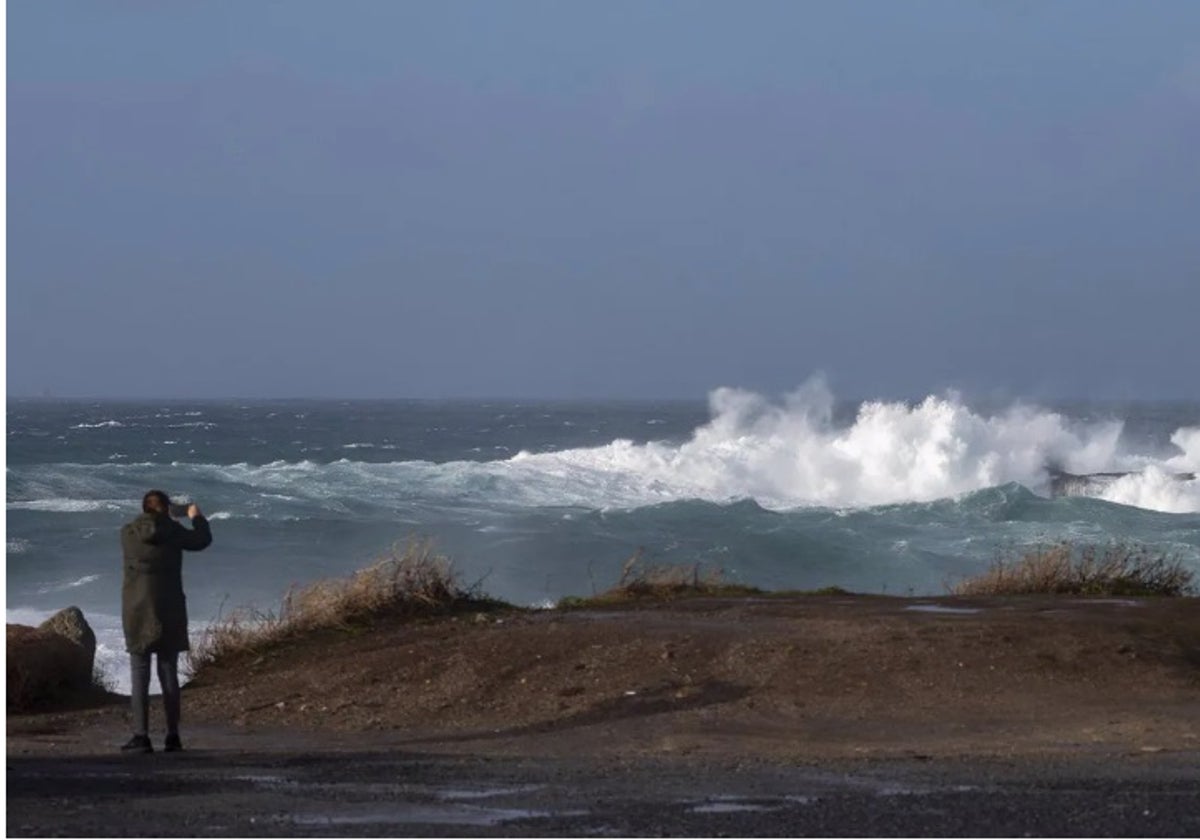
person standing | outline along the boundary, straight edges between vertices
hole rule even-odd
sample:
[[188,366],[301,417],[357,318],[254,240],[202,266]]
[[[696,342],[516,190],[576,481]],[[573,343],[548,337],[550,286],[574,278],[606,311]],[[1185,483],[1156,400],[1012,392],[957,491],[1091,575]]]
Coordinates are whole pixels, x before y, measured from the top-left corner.
[[121,749],[127,752],[154,752],[148,733],[150,666],[151,655],[156,656],[158,678],[162,691],[167,731],[163,750],[170,752],[182,750],[179,730],[181,700],[178,673],[178,654],[189,649],[187,611],[182,582],[182,551],[201,551],[212,543],[209,524],[196,504],[187,505],[186,514],[193,527],[189,529],[172,519],[173,506],[164,491],[152,490],[143,496],[142,514],[122,527],[121,536],[124,564],[122,595],[122,622],[131,665],[131,700],[134,734]]

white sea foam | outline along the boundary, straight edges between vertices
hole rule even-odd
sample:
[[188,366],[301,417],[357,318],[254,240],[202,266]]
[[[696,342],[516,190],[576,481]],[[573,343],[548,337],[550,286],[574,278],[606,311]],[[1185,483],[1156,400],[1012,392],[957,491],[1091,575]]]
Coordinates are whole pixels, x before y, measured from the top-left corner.
[[75,513],[99,511],[111,511],[128,509],[134,502],[130,500],[106,499],[90,499],[50,498],[7,502],[7,510],[21,510],[58,513]]
[[94,424],[84,423],[77,424],[70,427],[72,429],[84,429],[107,428],[123,428],[125,424],[115,420],[106,420]]
[[[817,379],[777,404],[747,391],[720,389],[710,397],[712,419],[682,445],[617,441],[603,447],[538,454],[521,453],[508,461],[517,494],[541,498],[542,503],[627,507],[688,498],[723,501],[749,497],[774,510],[808,506],[853,507],[936,500],[1014,481],[1038,490],[1047,487],[1049,465],[1075,473],[1146,470],[1108,487],[1104,498],[1170,512],[1200,512],[1200,497],[1193,484],[1156,474],[1145,456],[1129,456],[1118,450],[1122,424],[1116,420],[1080,425],[1057,413],[1021,404],[989,417],[972,411],[955,395],[931,396],[914,406],[896,402],[867,402],[849,427],[832,424],[833,394]],[[1187,429],[1177,431],[1172,441],[1185,453],[1165,465],[1179,470],[1200,458],[1200,433]]]
[[84,586],[100,579],[102,575],[96,574],[91,574],[75,579],[57,582],[43,586],[37,589],[38,594],[48,594],[67,590]]
[[8,539],[6,542],[6,555],[16,555],[26,553],[30,547],[31,543],[27,540],[16,538],[18,539]]
[[[125,649],[125,640],[120,616],[102,613],[85,611],[85,616],[92,627],[97,639],[95,664],[113,690],[123,693],[129,693],[131,682],[128,655]],[[152,693],[157,693],[157,683],[152,681]],[[193,631],[197,624],[193,622]],[[193,644],[196,636],[193,634]]]
[[955,396],[929,397],[919,404],[865,402],[851,426],[838,428],[832,422],[833,397],[821,381],[813,381],[777,404],[747,391],[720,389],[710,397],[712,419],[682,445],[617,441],[603,447],[533,455],[522,453],[509,461],[514,470],[535,483],[538,476],[568,478],[578,502],[588,495],[608,498],[591,500],[621,506],[690,498],[724,501],[747,497],[775,509],[805,506],[853,507],[940,499],[1013,481],[1034,487],[1046,484],[1048,463],[1077,473],[1111,469],[1122,460],[1117,448],[1122,425],[1115,421],[1076,427],[1060,414],[1020,405],[996,416],[973,413]]
[[[711,418],[684,443],[615,441],[598,447],[518,455],[494,461],[372,463],[342,459],[328,463],[276,461],[264,465],[195,463],[74,465],[62,464],[19,468],[22,500],[9,502],[9,510],[76,511],[130,509],[147,481],[184,491],[200,488],[206,497],[227,499],[221,506],[237,517],[283,518],[285,511],[257,502],[273,498],[307,509],[285,513],[311,515],[311,508],[347,514],[349,499],[370,499],[373,504],[400,507],[418,500],[492,506],[628,509],[692,498],[720,503],[749,498],[773,510],[807,507],[854,508],[949,498],[1013,481],[1048,493],[1050,467],[1073,473],[1128,472],[1133,474],[1085,492],[1115,502],[1170,512],[1200,512],[1200,488],[1177,475],[1200,468],[1200,428],[1181,428],[1171,437],[1177,453],[1156,458],[1124,452],[1120,446],[1122,424],[1117,420],[1083,423],[1035,406],[1017,405],[991,415],[972,410],[956,395],[931,396],[917,404],[877,401],[864,403],[851,423],[833,422],[833,394],[817,379],[778,402],[741,390],[721,389],[710,395]],[[250,491],[255,499],[248,506],[228,507],[233,498]]]
[[1200,512],[1200,480],[1181,481],[1174,475],[1158,467],[1151,466],[1142,471],[1123,476],[1107,486],[1101,494],[1101,498],[1117,503],[1172,513],[1189,513]]
[[1187,427],[1175,430],[1170,441],[1183,453],[1168,460],[1165,464],[1166,468],[1178,471],[1200,472],[1200,427]]

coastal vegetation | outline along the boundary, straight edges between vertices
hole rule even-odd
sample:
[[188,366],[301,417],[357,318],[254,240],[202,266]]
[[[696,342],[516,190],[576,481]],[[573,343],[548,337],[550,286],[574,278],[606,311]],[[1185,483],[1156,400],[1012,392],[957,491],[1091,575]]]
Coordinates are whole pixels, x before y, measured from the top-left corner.
[[[208,665],[261,653],[279,644],[319,631],[359,632],[382,620],[407,620],[524,609],[484,595],[479,584],[464,586],[451,560],[435,551],[430,541],[415,541],[393,549],[389,555],[347,577],[323,580],[289,590],[276,612],[243,607],[219,619],[206,629],[188,657],[193,674]],[[1102,547],[1064,542],[1027,551],[1012,558],[998,558],[986,572],[948,587],[955,596],[1056,595],[1099,596],[1187,596],[1195,593],[1194,576],[1178,559],[1141,547],[1118,544]],[[722,569],[701,564],[660,564],[646,562],[638,551],[625,562],[613,587],[587,597],[567,596],[555,604],[558,610],[573,610],[670,601],[697,597],[726,598],[758,597],[777,599],[798,596],[854,596],[837,585],[814,590],[768,591],[729,580]]]
[[950,588],[951,594],[963,596],[1020,595],[1038,594],[1092,596],[1184,596],[1195,593],[1194,575],[1179,558],[1141,546],[1116,543],[1105,546],[1081,545],[1063,541],[1046,546],[1039,546],[1016,557],[1000,557],[982,574],[964,580]]
[[256,653],[301,635],[324,630],[352,631],[385,616],[404,619],[427,618],[463,612],[481,612],[510,606],[480,594],[478,586],[464,586],[450,559],[437,553],[430,541],[412,541],[402,547],[394,547],[389,555],[347,577],[320,580],[303,587],[292,587],[285,595],[278,611],[263,611],[249,607],[239,609],[209,625],[188,656],[192,673],[213,662]]
[[606,591],[587,597],[569,596],[560,600],[556,606],[562,610],[611,605],[638,600],[664,601],[687,597],[739,597],[765,595],[764,590],[727,580],[723,568],[707,567],[700,563],[688,564],[659,564],[645,563],[639,550],[624,563],[617,583]]
[[[244,606],[220,618],[207,627],[188,656],[192,674],[213,663],[260,653],[279,644],[317,631],[334,630],[354,632],[382,619],[415,619],[523,608],[484,595],[479,585],[465,586],[451,560],[435,551],[431,541],[414,541],[395,549],[387,556],[345,578],[325,579],[287,591],[277,611]],[[644,600],[663,601],[689,597],[738,597],[769,594],[760,589],[727,581],[720,568],[706,568],[701,564],[673,565],[645,563],[638,551],[625,563],[615,586],[590,598],[566,597],[555,606],[561,609],[576,609]],[[842,592],[834,588],[822,592]]]

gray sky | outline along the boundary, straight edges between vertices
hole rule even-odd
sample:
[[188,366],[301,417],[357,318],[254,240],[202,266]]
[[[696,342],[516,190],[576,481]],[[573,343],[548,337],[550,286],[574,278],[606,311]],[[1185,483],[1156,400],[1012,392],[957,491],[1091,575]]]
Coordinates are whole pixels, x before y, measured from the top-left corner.
[[974,395],[1200,398],[1200,2],[593,2],[67,2],[10,0],[8,7],[8,392],[68,396],[699,397],[718,384],[785,391],[822,369],[842,396],[917,396],[952,385]]

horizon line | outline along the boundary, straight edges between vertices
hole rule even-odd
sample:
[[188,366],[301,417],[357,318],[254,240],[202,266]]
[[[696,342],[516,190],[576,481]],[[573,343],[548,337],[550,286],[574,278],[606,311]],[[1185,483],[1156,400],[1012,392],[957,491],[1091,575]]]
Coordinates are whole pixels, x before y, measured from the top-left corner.
[[[37,394],[6,393],[6,399],[29,402],[234,402],[372,402],[477,403],[500,402],[539,403],[588,403],[611,402],[642,403],[706,403],[711,393],[719,387],[738,387],[734,386],[716,386],[699,395],[688,396],[580,395],[563,396],[506,394],[502,395],[413,395],[399,396],[365,395],[229,395],[213,396],[153,395]],[[1094,403],[1199,403],[1200,395],[1187,396],[1177,395],[1143,396],[1026,395],[1003,393],[1002,394],[967,396],[966,402],[1000,400],[1014,403],[1044,401]],[[931,396],[944,396],[950,393],[963,394],[959,388],[947,387],[913,395],[834,396],[836,403],[882,401],[920,402]],[[785,395],[796,389],[773,390],[746,388],[742,389],[770,397]]]

